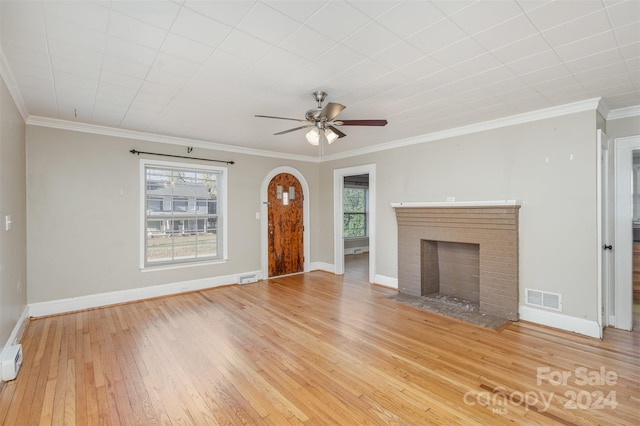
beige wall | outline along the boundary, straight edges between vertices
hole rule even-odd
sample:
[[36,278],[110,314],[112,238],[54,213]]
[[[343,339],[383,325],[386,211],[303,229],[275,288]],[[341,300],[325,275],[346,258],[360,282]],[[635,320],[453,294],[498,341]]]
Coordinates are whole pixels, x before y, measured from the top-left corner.
[[[26,307],[27,281],[26,236],[26,203],[25,144],[25,125],[2,78],[0,79],[0,234],[0,350],[8,340],[18,320]],[[11,215],[12,224],[9,231],[5,230],[5,215]]]
[[[318,248],[312,243],[319,240],[319,229],[314,220],[314,212],[319,211],[317,195],[319,191],[318,166],[314,163],[290,161],[194,148],[193,156],[236,161],[228,167],[228,205],[229,261],[225,263],[151,272],[141,272],[139,268],[140,227],[140,158],[127,152],[132,149],[181,155],[186,155],[186,147],[33,126],[27,126],[27,169],[29,225],[28,239],[29,277],[28,302],[32,303],[241,273],[260,270],[260,222],[255,215],[261,208],[260,188],[265,176],[274,168],[285,165],[295,168],[305,176],[310,188],[311,256],[312,261]],[[147,157],[165,160],[161,157]]]
[[529,287],[563,294],[564,314],[596,321],[596,210],[595,173],[597,116],[593,111],[580,113],[318,164],[195,149],[198,156],[236,160],[236,164],[229,167],[229,263],[154,272],[139,272],[139,158],[128,153],[131,148],[184,155],[186,147],[31,126],[27,126],[28,224],[29,291],[27,300],[31,303],[231,274],[260,269],[260,221],[255,219],[255,212],[260,211],[260,186],[266,174],[277,166],[293,166],[304,175],[310,185],[311,262],[333,264],[333,238],[327,237],[333,234],[333,171],[337,168],[376,163],[377,177],[377,274],[397,279],[397,234],[395,214],[389,203],[403,201],[443,201],[450,195],[460,201],[475,200],[518,199],[523,201],[520,217],[520,304],[524,303],[524,288]]
[[[448,196],[456,197],[456,201],[517,199],[523,201],[520,216],[520,303],[524,304],[524,288],[534,288],[563,294],[564,314],[596,321],[597,304],[596,275],[596,116],[595,111],[580,113],[395,149],[321,164],[321,227],[327,235],[333,227],[333,195],[330,188],[334,169],[375,163],[377,176],[377,239],[376,256],[377,274],[397,279],[397,228],[394,210],[389,206],[393,202],[414,202],[445,201]],[[327,238],[320,242],[320,261],[333,263],[332,242]]]

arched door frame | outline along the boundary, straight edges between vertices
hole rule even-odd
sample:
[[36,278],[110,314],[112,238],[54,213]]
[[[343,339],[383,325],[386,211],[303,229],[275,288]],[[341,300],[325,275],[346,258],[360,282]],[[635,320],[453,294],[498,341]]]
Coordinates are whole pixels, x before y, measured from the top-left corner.
[[261,234],[260,238],[261,244],[261,274],[263,279],[268,279],[268,242],[267,238],[268,228],[268,186],[272,179],[277,175],[283,173],[287,173],[292,175],[297,178],[302,187],[303,195],[303,223],[304,229],[303,233],[304,263],[304,272],[309,272],[310,268],[310,244],[309,195],[309,189],[308,184],[303,174],[293,167],[285,166],[281,166],[270,171],[265,177],[262,183],[260,192],[261,202],[261,212],[260,216],[261,220],[260,229]]

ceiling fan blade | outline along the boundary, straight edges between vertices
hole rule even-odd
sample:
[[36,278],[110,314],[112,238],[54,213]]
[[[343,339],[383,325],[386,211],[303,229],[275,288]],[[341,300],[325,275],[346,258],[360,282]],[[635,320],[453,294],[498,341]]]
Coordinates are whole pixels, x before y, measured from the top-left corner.
[[275,133],[273,134],[276,135],[280,135],[295,131],[306,128],[312,127],[315,125],[311,124],[309,125],[302,126]]
[[334,124],[339,125],[346,125],[367,126],[384,126],[388,123],[387,120],[340,120],[335,122],[334,123]]
[[304,119],[300,119],[281,117],[273,116],[261,115],[255,115],[255,117],[265,118],[278,119],[289,120],[301,122],[306,122],[309,121]]
[[331,126],[326,126],[330,129],[336,134],[338,135],[338,138],[341,138],[346,136],[347,135],[336,128],[337,127]]
[[343,111],[346,107],[340,104],[330,102],[324,107],[320,113],[319,118],[322,119],[326,119],[326,121],[330,121]]

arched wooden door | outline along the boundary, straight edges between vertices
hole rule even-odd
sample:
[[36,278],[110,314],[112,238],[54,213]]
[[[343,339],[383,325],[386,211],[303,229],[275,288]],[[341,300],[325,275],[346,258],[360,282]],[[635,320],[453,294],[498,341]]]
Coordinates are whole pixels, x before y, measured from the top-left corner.
[[268,186],[268,224],[267,228],[268,236],[268,273],[269,277],[295,273],[304,272],[303,217],[303,199],[302,186],[296,177],[287,173],[282,173],[273,177]]

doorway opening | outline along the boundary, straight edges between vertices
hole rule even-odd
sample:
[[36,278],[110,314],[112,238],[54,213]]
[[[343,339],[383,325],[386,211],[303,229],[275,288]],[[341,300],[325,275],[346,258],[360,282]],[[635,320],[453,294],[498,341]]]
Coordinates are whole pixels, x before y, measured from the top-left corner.
[[[610,283],[608,293],[612,295],[610,306],[610,319],[609,324],[617,328],[628,330],[638,327],[640,307],[634,300],[634,249],[637,231],[640,227],[640,192],[638,182],[640,178],[636,173],[635,158],[640,150],[640,136],[616,138],[614,142],[615,149],[614,164],[614,205],[615,209],[614,242],[612,251],[614,268],[614,278]],[[637,162],[640,170],[640,157]]]
[[344,261],[345,275],[355,279],[369,281],[369,202],[369,174],[349,175],[343,178],[343,223]]
[[334,170],[334,266],[335,274],[340,275],[345,274],[345,264],[349,268],[348,273],[354,273],[359,270],[360,279],[374,284],[376,275],[375,255],[376,249],[376,183],[375,164],[358,166]]
[[632,310],[632,323],[633,329],[638,329],[640,324],[640,149],[633,149],[632,154],[633,196],[633,216],[632,233],[633,237],[632,262],[632,299],[633,303]]

